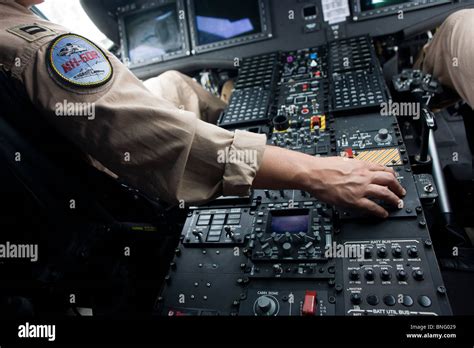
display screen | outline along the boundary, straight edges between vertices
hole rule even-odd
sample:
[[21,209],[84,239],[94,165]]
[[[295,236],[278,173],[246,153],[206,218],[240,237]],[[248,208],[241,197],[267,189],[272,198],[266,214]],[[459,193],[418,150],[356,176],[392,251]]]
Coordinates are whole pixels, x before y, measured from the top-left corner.
[[271,226],[272,232],[279,234],[282,234],[287,232],[292,233],[307,232],[309,223],[309,214],[305,214],[303,215],[283,215],[285,216],[272,215]]
[[411,2],[411,0],[360,0],[361,10],[362,11],[368,11],[384,7],[389,6],[395,5],[403,3]]
[[124,20],[126,31],[128,50],[128,57],[131,63],[138,63],[152,60],[158,57],[181,50],[183,46],[183,39],[180,33],[178,18],[178,13],[176,4],[169,4],[143,12],[138,13],[127,16]]
[[262,25],[258,0],[242,0],[229,2],[220,0],[194,0],[195,21],[195,25],[197,33],[197,44],[201,46],[248,35],[262,33]]
[[303,9],[304,17],[311,17],[316,15],[317,13],[317,11],[316,6],[308,6],[310,7],[306,7]]

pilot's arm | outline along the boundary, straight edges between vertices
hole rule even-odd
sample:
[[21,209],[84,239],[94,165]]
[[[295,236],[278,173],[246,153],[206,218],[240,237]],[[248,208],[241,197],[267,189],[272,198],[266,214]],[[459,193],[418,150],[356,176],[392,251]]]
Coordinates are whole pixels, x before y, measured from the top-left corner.
[[[17,26],[19,21],[40,23],[44,27],[52,25],[57,35],[43,36],[44,32],[34,32],[32,42],[26,43],[13,36],[5,36],[13,42],[4,43],[9,50],[21,43],[24,47],[17,52],[22,64],[12,65],[12,74],[24,87],[30,99],[43,114],[46,120],[81,149],[131,185],[169,202],[203,203],[220,195],[247,195],[251,187],[275,189],[299,189],[307,191],[325,201],[339,205],[357,207],[382,217],[388,216],[387,212],[368,198],[378,198],[397,206],[405,192],[398,182],[392,169],[359,161],[339,158],[317,158],[279,148],[266,146],[266,136],[238,131],[230,132],[200,120],[195,113],[181,109],[171,102],[151,93],[136,77],[111,54],[100,49],[87,39],[73,35],[59,35],[64,29],[24,13],[17,13],[17,8],[3,25]],[[95,109],[94,117],[67,116],[69,105],[93,105]],[[14,9],[6,6],[5,11]]]
[[[22,77],[27,93],[36,106],[43,112],[49,122],[57,128],[81,149],[130,184],[148,193],[172,203],[182,200],[189,203],[201,203],[220,195],[244,195],[248,193],[260,164],[265,147],[266,136],[237,131],[233,133],[199,120],[194,113],[178,108],[169,101],[152,94],[135,76],[113,56],[81,37],[66,34],[46,43],[36,52],[33,60],[25,67]],[[64,116],[65,106],[80,104],[95,106],[95,117]],[[230,151],[246,153],[252,151],[255,161],[233,163],[217,160]],[[76,54],[58,53],[70,42],[86,51]],[[89,53],[91,60],[86,63],[77,57],[87,58]]]
[[466,9],[455,12],[446,19],[440,27],[431,41],[424,47],[421,58],[415,65],[418,68],[422,68],[424,72],[432,74],[443,84],[451,88],[457,92],[461,98],[474,108],[474,9]]

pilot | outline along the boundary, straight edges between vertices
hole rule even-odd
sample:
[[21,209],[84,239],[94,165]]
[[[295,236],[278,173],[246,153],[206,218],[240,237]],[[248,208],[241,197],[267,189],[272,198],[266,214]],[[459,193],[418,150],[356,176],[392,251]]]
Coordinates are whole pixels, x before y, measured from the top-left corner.
[[[266,145],[266,136],[241,131],[231,132],[213,125],[225,104],[209,94],[190,78],[175,72],[168,72],[143,84],[114,56],[83,37],[69,33],[67,29],[36,17],[28,8],[43,0],[0,0],[0,67],[15,81],[19,91],[26,94],[45,119],[95,161],[95,166],[119,177],[138,189],[171,203],[201,204],[222,195],[235,196],[248,195],[251,188],[303,190],[326,202],[340,206],[357,208],[382,218],[388,217],[388,212],[371,199],[380,199],[401,209],[406,192],[400,185],[393,170],[383,166],[345,158],[320,158]],[[85,105],[91,106],[95,113],[84,116],[78,112],[68,113]],[[464,76],[458,81],[466,81],[473,74]]]
[[425,45],[414,67],[421,68],[425,73],[429,73],[436,77],[442,84],[451,88],[472,108],[474,108],[474,68],[473,64],[474,60],[474,9],[467,9],[458,11],[449,16],[440,27],[430,42]]

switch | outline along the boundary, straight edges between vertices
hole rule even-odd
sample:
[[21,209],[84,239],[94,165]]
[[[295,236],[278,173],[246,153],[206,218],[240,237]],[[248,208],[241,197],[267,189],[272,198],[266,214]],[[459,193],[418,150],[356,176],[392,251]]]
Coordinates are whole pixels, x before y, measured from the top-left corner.
[[275,264],[273,267],[274,273],[277,274],[282,274],[283,272],[283,270],[280,264]]
[[347,148],[345,151],[345,156],[348,158],[352,159],[354,158],[354,154],[352,148]]
[[408,275],[406,271],[402,269],[397,271],[397,279],[400,281],[406,281],[408,277]]
[[321,126],[321,118],[318,116],[312,116],[310,122],[310,129],[312,130],[317,126],[319,129]]
[[413,272],[413,278],[418,281],[420,281],[424,280],[424,274],[423,270],[419,269]]
[[400,246],[396,246],[396,247],[392,249],[392,255],[396,258],[401,258],[402,254],[402,248]]
[[225,226],[224,229],[226,233],[226,237],[230,238],[230,239],[234,240],[234,232],[232,228],[233,227],[227,226]]
[[364,258],[367,259],[371,259],[372,257],[372,248],[370,247],[366,247],[364,250]]
[[202,241],[203,232],[201,231],[199,231],[195,229],[192,232],[192,233],[201,243]]
[[367,269],[365,273],[365,277],[367,281],[373,281],[375,278],[375,271],[374,273],[373,269]]
[[317,292],[315,291],[306,291],[302,312],[303,317],[304,316],[314,316],[316,313],[317,305],[316,300],[317,302]]
[[409,257],[413,258],[417,258],[418,256],[418,250],[416,246],[413,246],[408,249],[408,253]]
[[353,303],[355,305],[360,305],[362,301],[362,298],[360,294],[358,293],[352,293],[350,297],[351,303]]
[[355,270],[351,270],[351,273],[350,271],[349,276],[350,280],[355,281],[359,280],[360,278],[359,272],[358,271],[354,269]]
[[381,279],[384,281],[389,281],[391,278],[392,277],[389,270],[385,269],[381,271]]
[[381,258],[385,258],[387,255],[387,249],[383,246],[379,248],[378,247],[377,255]]

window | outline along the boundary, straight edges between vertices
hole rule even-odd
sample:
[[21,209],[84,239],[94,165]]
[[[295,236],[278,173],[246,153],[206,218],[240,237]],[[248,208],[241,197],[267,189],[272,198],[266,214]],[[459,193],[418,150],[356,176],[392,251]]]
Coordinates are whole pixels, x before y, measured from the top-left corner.
[[106,48],[110,48],[112,46],[112,42],[101,32],[91,20],[83,9],[79,0],[70,0],[66,1],[62,0],[48,0],[43,3],[36,6],[49,20],[70,29],[71,32],[81,35]]

